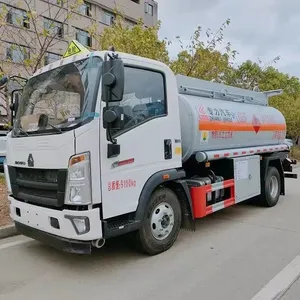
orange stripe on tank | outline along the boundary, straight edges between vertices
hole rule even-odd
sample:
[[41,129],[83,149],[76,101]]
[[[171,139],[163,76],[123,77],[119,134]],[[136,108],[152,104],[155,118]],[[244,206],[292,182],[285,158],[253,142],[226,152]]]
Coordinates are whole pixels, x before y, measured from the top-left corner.
[[[208,121],[203,120],[199,121],[199,130],[214,131],[255,131],[254,129],[254,125],[251,123],[244,123],[230,122],[212,121]],[[286,129],[286,125],[284,124],[279,124],[273,123],[275,124],[260,124],[259,126],[259,130],[257,131],[285,131]]]

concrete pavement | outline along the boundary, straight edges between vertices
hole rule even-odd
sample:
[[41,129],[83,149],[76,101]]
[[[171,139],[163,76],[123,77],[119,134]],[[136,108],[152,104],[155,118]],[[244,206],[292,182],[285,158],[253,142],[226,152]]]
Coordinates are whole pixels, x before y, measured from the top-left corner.
[[300,296],[300,279],[298,279],[284,295],[281,299],[282,300],[299,300]]
[[[29,299],[34,300],[70,299],[75,300],[90,297],[97,299],[115,300],[120,299],[127,300],[177,300],[194,298],[209,300],[250,300],[300,254],[300,221],[299,180],[288,179],[287,184],[287,194],[276,207],[269,209],[243,204],[232,207],[197,222],[197,229],[195,233],[182,231],[176,244],[168,251],[155,257],[146,257],[137,253],[126,244],[126,239],[120,238],[108,242],[105,248],[96,251],[90,256],[77,256],[61,253],[29,239],[18,236],[0,241],[0,300],[9,300]],[[295,298],[282,298],[286,300]]]

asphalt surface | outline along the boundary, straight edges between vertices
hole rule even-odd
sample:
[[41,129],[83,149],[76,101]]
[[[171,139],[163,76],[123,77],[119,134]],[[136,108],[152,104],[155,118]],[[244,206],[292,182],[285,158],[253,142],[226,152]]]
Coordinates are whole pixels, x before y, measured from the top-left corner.
[[[76,256],[62,253],[36,242],[20,236],[0,241],[0,300],[30,299],[34,300],[63,299],[70,300],[85,299],[89,297],[108,300],[169,300],[193,299],[218,300],[250,300],[283,269],[300,254],[300,222],[299,179],[286,179],[287,193],[274,208],[268,209],[246,204],[234,206],[198,221],[196,232],[182,231],[176,243],[169,251],[154,257],[147,257],[137,253],[129,246],[126,239],[118,238],[108,242],[104,248],[96,251],[90,256]],[[300,284],[296,281],[281,299],[287,300],[300,299]]]

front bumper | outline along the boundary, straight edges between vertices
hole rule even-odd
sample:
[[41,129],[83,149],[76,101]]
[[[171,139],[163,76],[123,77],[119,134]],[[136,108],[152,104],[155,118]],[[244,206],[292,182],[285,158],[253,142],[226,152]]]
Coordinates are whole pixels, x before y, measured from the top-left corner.
[[15,222],[15,226],[17,231],[21,234],[39,241],[56,249],[62,251],[75,254],[91,254],[91,242],[86,242],[68,239],[63,238],[41,231],[18,222]]
[[[66,210],[57,210],[41,207],[15,200],[13,197],[9,196],[8,198],[10,202],[10,213],[11,217],[15,222],[33,229],[35,229],[46,234],[55,236],[61,239],[73,240],[77,241],[86,242],[102,238],[102,225],[100,217],[100,212],[99,208],[84,211]],[[81,234],[76,230],[74,222],[70,221],[72,217],[86,218],[89,222],[89,227],[86,233]],[[54,218],[56,222],[52,222]]]

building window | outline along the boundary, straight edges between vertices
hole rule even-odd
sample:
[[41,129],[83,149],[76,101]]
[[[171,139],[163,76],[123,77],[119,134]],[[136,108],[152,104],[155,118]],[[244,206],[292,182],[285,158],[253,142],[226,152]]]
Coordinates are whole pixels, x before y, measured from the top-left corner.
[[77,30],[76,35],[76,40],[84,46],[92,47],[92,39],[89,33],[80,29],[75,29]]
[[28,28],[30,28],[30,24],[28,15],[27,15],[26,11],[10,7],[8,10],[8,12],[6,18],[7,23],[14,25],[23,27]]
[[133,2],[137,4],[140,4],[140,0],[130,0]]
[[44,57],[44,65],[47,65],[52,63],[56,61],[61,59],[61,55],[55,54],[56,53],[47,52],[45,56]]
[[63,1],[65,0],[46,0],[47,2],[55,5],[59,5],[62,6],[63,5]]
[[90,17],[92,16],[91,9],[91,4],[87,2],[84,2],[83,4],[79,6],[78,11],[80,14],[85,15]]
[[100,22],[110,26],[111,25],[113,25],[115,19],[115,15],[113,13],[103,10],[101,16],[101,20]]
[[12,44],[8,44],[7,46],[6,53],[6,58],[16,63],[24,63],[25,60],[30,58],[30,52],[28,47]]
[[132,27],[134,27],[137,23],[131,20],[127,19],[126,20],[126,25],[131,28]]
[[44,28],[47,32],[50,35],[55,36],[61,38],[63,37],[63,24],[61,23],[50,19],[44,18]]
[[154,12],[154,10],[153,5],[149,4],[150,3],[145,3],[145,13],[149,14],[149,15],[153,16]]

